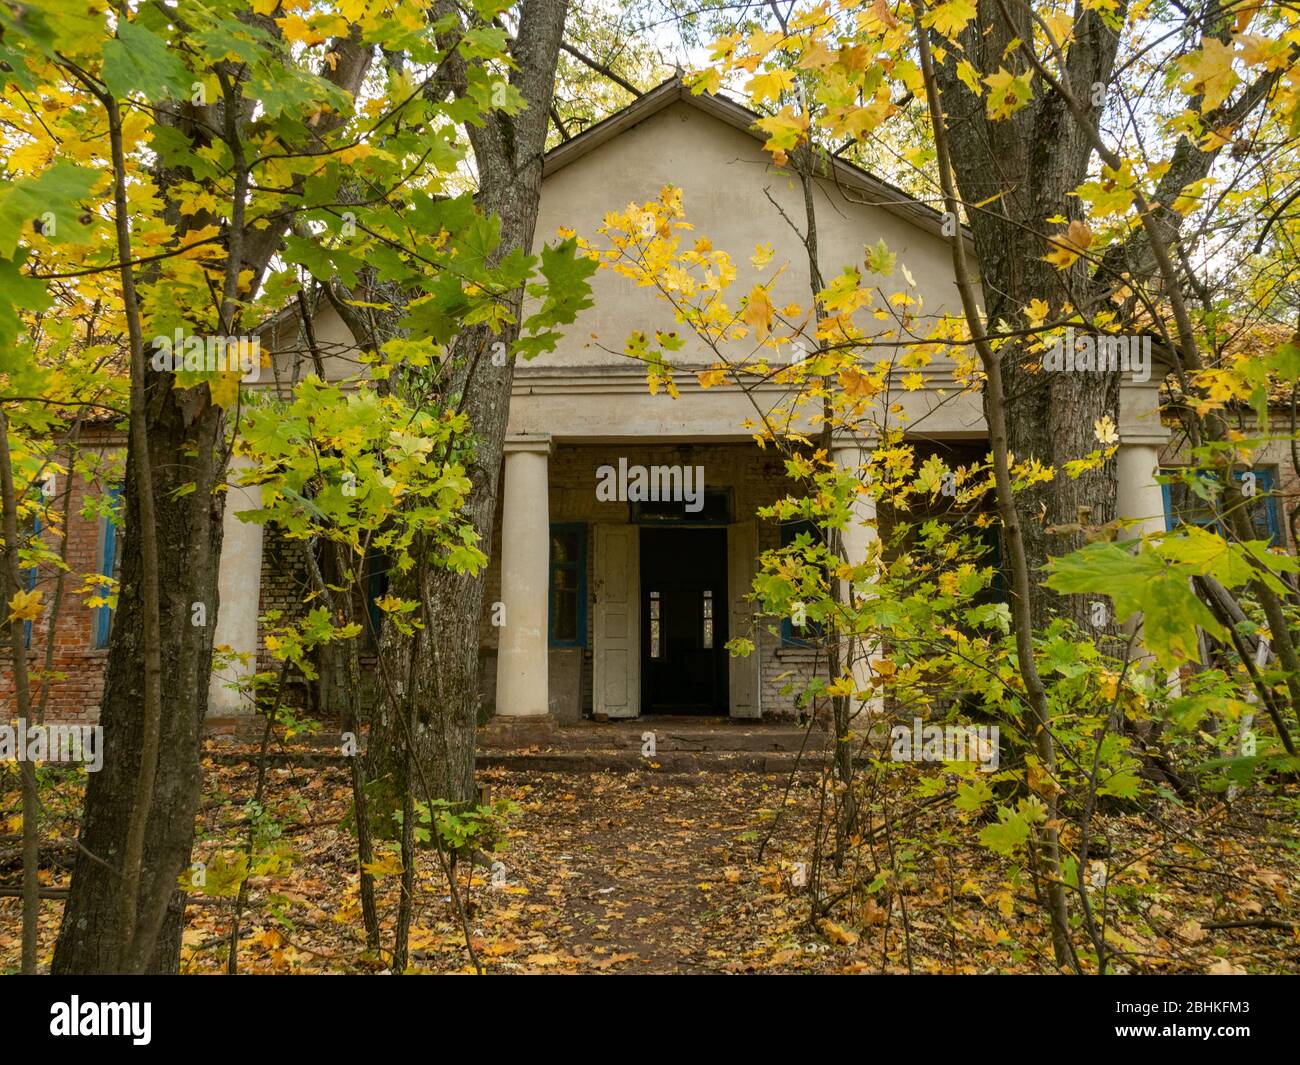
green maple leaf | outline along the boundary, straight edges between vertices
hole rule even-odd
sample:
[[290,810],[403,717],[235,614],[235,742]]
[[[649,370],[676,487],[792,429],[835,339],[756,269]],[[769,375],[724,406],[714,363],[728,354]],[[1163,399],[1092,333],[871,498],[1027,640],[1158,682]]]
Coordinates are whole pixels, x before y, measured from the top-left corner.
[[165,41],[150,30],[134,22],[123,20],[118,22],[117,37],[105,43],[101,78],[115,98],[123,98],[139,92],[151,101],[170,96],[179,98],[187,94],[194,79],[177,55],[169,50]]
[[99,171],[78,166],[66,161],[58,161],[35,177],[16,181],[0,189],[0,256],[8,258],[13,256],[19,236],[25,226],[41,221],[48,238],[57,242],[81,242],[89,232],[89,227],[80,220],[83,213],[80,203],[101,180],[102,175]]
[[882,237],[874,246],[867,248],[866,266],[871,273],[886,276],[893,273],[896,261],[896,255],[891,252]]

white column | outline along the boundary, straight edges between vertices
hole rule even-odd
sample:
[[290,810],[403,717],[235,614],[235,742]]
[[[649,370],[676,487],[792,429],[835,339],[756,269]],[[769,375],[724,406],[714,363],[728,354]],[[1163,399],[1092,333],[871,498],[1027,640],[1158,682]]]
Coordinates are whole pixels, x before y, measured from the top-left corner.
[[497,665],[496,714],[509,717],[537,717],[549,713],[548,669],[549,500],[548,469],[550,438],[529,437],[509,439],[505,445],[501,550],[501,593],[506,613],[500,632]]
[[[1153,433],[1149,417],[1146,424],[1126,430],[1121,424],[1121,445],[1116,456],[1117,488],[1116,517],[1133,521],[1120,535],[1124,540],[1166,532],[1163,488],[1156,481],[1159,465],[1159,458],[1165,435],[1158,425]],[[1125,633],[1137,633],[1133,659],[1136,664],[1150,665],[1151,657],[1142,644],[1141,616],[1131,619],[1125,627]],[[1173,694],[1181,694],[1180,673],[1173,669],[1165,679]]]
[[1117,517],[1136,520],[1124,534],[1126,538],[1165,531],[1164,505],[1162,487],[1154,481],[1158,470],[1160,451],[1169,438],[1169,432],[1161,423],[1159,386],[1165,372],[1163,365],[1153,365],[1150,380],[1143,382],[1121,379],[1118,429],[1121,443],[1117,456]]
[[[871,555],[878,539],[876,524],[876,507],[874,497],[863,491],[854,500],[850,519],[841,535],[844,558],[850,565],[859,565]],[[879,646],[877,641],[865,642],[858,637],[842,641],[841,652],[846,657],[858,691],[871,691],[871,659],[878,656]],[[874,445],[870,440],[854,439],[833,445],[834,460],[840,468],[856,472]],[[869,725],[871,716],[883,709],[883,699],[877,695],[866,699],[856,700],[852,713],[854,729],[861,735]],[[851,590],[846,582],[841,582],[841,592],[847,601]],[[855,588],[859,598],[868,593],[860,581]]]
[[1117,518],[1136,520],[1123,535],[1128,538],[1146,534],[1164,532],[1166,527],[1162,487],[1155,480],[1159,465],[1159,445],[1150,441],[1123,441],[1117,453]]
[[208,716],[219,717],[253,712],[254,707],[249,694],[233,690],[228,685],[256,673],[256,662],[263,540],[262,525],[238,520],[238,512],[261,508],[261,486],[241,487],[234,483],[250,463],[238,457],[232,459],[227,475],[230,485],[225,503],[222,545],[218,579],[219,599],[213,647],[227,647],[245,657],[214,668],[209,690]]

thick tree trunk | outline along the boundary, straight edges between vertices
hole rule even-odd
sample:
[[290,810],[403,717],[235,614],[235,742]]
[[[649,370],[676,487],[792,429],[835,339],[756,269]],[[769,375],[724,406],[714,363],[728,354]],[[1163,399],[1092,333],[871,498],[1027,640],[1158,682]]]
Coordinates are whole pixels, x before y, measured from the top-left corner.
[[[206,389],[172,390],[172,376],[150,373],[148,415],[157,525],[162,649],[162,718],[157,772],[149,812],[137,910],[139,925],[154,921],[159,929],[148,972],[176,971],[185,900],[177,882],[189,870],[201,781],[200,754],[201,727],[206,708],[217,610],[217,561],[220,556],[224,495],[211,492],[222,466],[224,413],[208,401]],[[111,633],[100,719],[106,755],[101,771],[90,775],[73,879],[53,960],[54,973],[117,972],[120,865],[135,797],[143,737],[140,716],[144,679],[143,632],[138,620],[143,566],[138,538],[130,535],[139,522],[134,463],[128,460],[119,604]],[[205,605],[204,625],[193,625],[195,603]],[[190,482],[197,490],[178,494]]]
[[[983,100],[973,95],[956,75],[957,57],[951,53],[936,70],[952,148],[952,163],[974,241],[988,320],[1011,329],[1025,328],[1024,309],[1034,298],[1049,302],[1048,321],[1058,319],[1067,304],[1087,316],[1098,308],[1089,305],[1097,290],[1085,257],[1064,271],[1043,260],[1049,249],[1045,236],[1065,228],[1049,217],[1080,218],[1078,199],[1069,194],[1085,179],[1093,147],[1061,99],[1049,91],[1006,120],[989,120]],[[1056,471],[1055,477],[1017,494],[1017,505],[1024,516],[1024,547],[1032,574],[1040,573],[1048,557],[1081,547],[1080,537],[1051,535],[1049,527],[1079,523],[1103,524],[1115,518],[1116,477],[1114,460],[1075,479],[1061,469],[1064,463],[1082,458],[1101,446],[1094,437],[1094,423],[1108,415],[1118,425],[1119,376],[1084,372],[1046,372],[1041,368],[1042,352],[1021,346],[1002,349],[1009,451],[1017,463],[1033,459]],[[1094,15],[1085,13],[1069,62],[1082,85],[1109,80],[1118,40]],[[1013,36],[995,0],[985,0],[962,41],[981,71],[997,72]],[[1087,597],[1057,597],[1036,579],[1031,582],[1031,609],[1036,629],[1052,614],[1066,614],[1085,627],[1090,623]],[[1032,26],[1022,8],[1018,8],[1024,40],[1033,39]]]
[[[84,973],[135,970],[174,972],[179,962],[185,900],[179,877],[188,871],[201,785],[200,741],[207,703],[218,602],[218,576],[225,496],[213,492],[226,473],[225,412],[213,404],[208,386],[176,391],[173,374],[150,370],[143,361],[142,312],[137,302],[123,179],[125,170],[117,102],[87,80],[87,88],[106,107],[116,139],[118,251],[121,255],[124,304],[132,334],[132,422],[124,497],[125,525],[118,606],[112,628],[100,716],[106,755],[102,770],[90,777],[80,829],[79,853],[53,961],[55,973]],[[170,103],[156,107],[156,119],[185,136],[196,149],[211,146],[214,132],[221,129],[236,163],[228,224],[218,329],[229,336],[237,331],[239,298],[257,287],[290,221],[249,231],[244,224],[248,178],[241,141],[255,105],[232,89],[213,104]],[[332,44],[333,63],[320,75],[348,93],[358,92],[374,51],[355,33]],[[146,630],[152,628],[144,597],[146,579],[157,580],[161,719],[151,734],[145,704]],[[187,169],[170,169],[160,162],[152,180],[163,202],[162,213],[178,234],[212,220],[203,212],[185,217],[170,196],[181,181],[195,178]],[[150,797],[143,826],[138,892],[123,917],[121,888],[131,862],[131,829],[141,794]],[[157,571],[147,574],[143,553],[140,459],[147,453]],[[143,751],[157,752],[153,773],[141,773]],[[340,119],[326,118],[316,131],[323,135]],[[134,923],[129,940],[123,940],[123,920]]]

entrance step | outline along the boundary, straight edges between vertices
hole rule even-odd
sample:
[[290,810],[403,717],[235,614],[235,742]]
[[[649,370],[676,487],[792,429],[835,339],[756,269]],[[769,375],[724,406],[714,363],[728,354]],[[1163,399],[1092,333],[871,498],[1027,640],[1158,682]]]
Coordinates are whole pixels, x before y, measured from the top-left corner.
[[633,750],[639,753],[653,734],[656,753],[681,752],[761,752],[810,753],[822,750],[827,745],[827,736],[817,725],[810,727],[784,723],[736,723],[724,718],[695,719],[671,717],[643,717],[626,721],[568,723],[528,726],[498,718],[478,730],[478,746],[483,753],[536,747],[563,752],[618,752]]
[[[811,769],[823,762],[829,739],[820,727],[789,723],[737,722],[724,718],[645,717],[622,721],[566,723],[536,721],[530,725],[498,718],[479,730],[478,766],[541,772],[629,772],[643,769],[658,773],[732,772],[787,773],[801,763]],[[654,754],[648,753],[652,736]]]
[[[477,767],[543,772],[575,773],[644,771],[674,775],[702,772],[747,772],[785,774],[799,766],[812,770],[824,764],[832,743],[821,727],[778,722],[734,722],[724,718],[643,717],[627,721],[562,723],[546,718],[496,719],[478,728]],[[324,766],[349,764],[340,751],[340,733],[324,731],[308,737],[296,737],[291,750],[274,746],[267,755],[271,765]],[[209,734],[219,747],[238,744],[238,749],[210,751],[209,756],[221,765],[255,761],[257,743],[247,722],[235,734]],[[654,754],[648,754],[651,735]]]
[[[644,771],[675,776],[705,772],[744,772],[786,775],[797,767],[798,755],[786,752],[769,753],[751,752],[662,751],[653,758],[642,757],[638,750],[622,750],[481,752],[475,760],[479,769],[494,768],[537,773],[628,773]],[[802,765],[811,771],[821,764],[820,755],[813,753],[804,755]]]

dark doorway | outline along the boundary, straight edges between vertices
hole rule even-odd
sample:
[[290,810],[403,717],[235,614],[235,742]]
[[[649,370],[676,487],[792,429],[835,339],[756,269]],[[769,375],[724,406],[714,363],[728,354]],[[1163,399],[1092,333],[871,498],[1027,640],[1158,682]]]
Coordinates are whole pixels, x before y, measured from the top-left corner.
[[677,528],[667,529],[642,528],[640,541],[642,642],[642,713],[727,714],[729,709],[726,640],[728,618],[726,528]]

